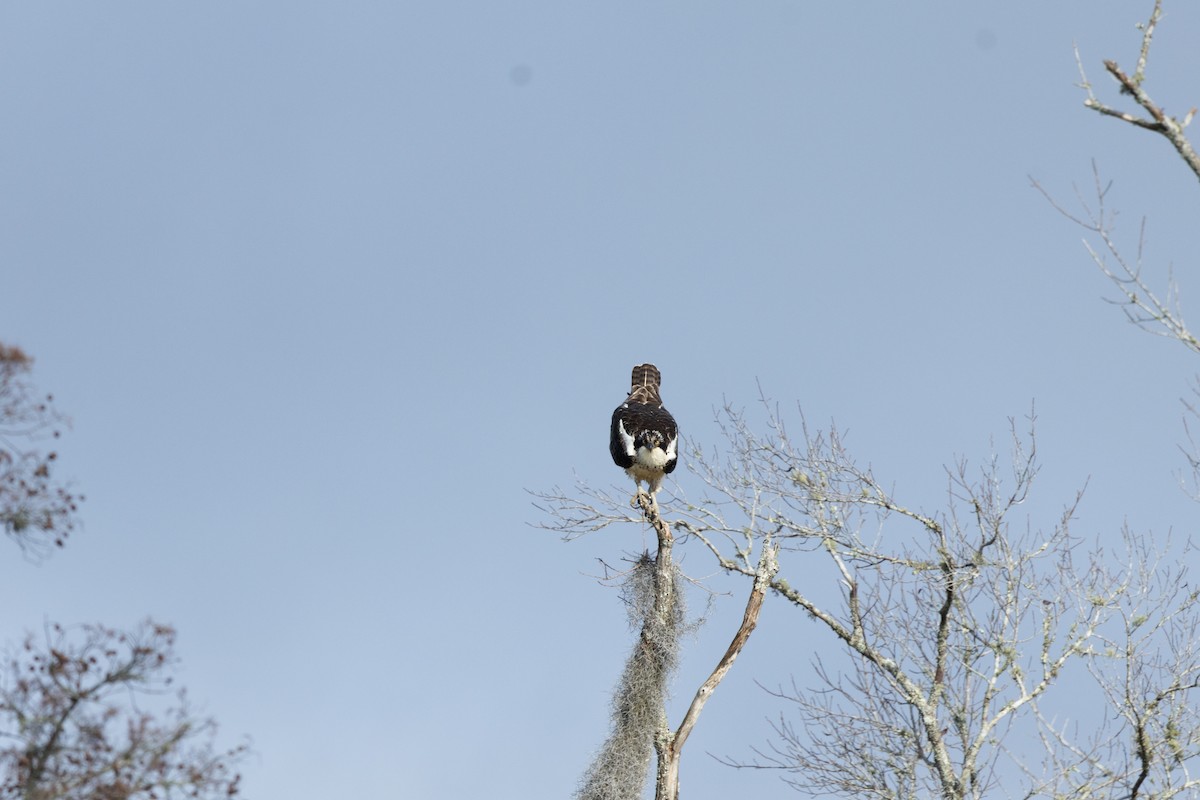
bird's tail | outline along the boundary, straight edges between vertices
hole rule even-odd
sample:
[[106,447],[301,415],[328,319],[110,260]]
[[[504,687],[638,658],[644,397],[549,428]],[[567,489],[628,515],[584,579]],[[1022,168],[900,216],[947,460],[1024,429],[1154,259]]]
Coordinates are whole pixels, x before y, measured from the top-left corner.
[[630,397],[640,402],[661,404],[660,392],[661,374],[655,365],[646,363],[634,366],[632,370],[632,375]]

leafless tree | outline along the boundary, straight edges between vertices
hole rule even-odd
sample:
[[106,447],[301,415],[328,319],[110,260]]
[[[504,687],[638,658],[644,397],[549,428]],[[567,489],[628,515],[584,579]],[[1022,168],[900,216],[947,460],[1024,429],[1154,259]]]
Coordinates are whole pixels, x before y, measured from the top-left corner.
[[[989,796],[1134,799],[1200,795],[1200,591],[1186,574],[1192,543],[1172,543],[1125,527],[1118,546],[1085,540],[1070,529],[1082,491],[1040,524],[1027,514],[1039,471],[1033,413],[1022,424],[1011,423],[1008,455],[991,454],[978,466],[959,459],[945,470],[945,493],[929,511],[925,501],[909,502],[852,455],[837,428],[812,431],[798,412],[798,435],[774,405],[764,400],[758,419],[728,406],[718,415],[723,444],[711,453],[694,446],[685,462],[707,487],[703,495],[674,502],[661,526],[708,551],[722,569],[768,589],[825,633],[811,679],[775,691],[789,708],[778,720],[774,742],[733,766],[780,770],[790,784],[810,795],[891,799],[940,797],[951,800]],[[1135,325],[1174,338],[1200,353],[1200,343],[1183,322],[1173,279],[1161,297],[1143,279],[1141,255],[1127,260],[1115,244],[1104,184],[1096,177],[1096,201],[1071,218],[1088,230],[1092,260],[1122,293],[1118,302]],[[1147,116],[1117,110],[1099,100],[1081,68],[1087,107],[1164,136],[1199,178],[1200,164],[1184,133],[1195,112],[1171,118],[1149,96],[1143,86],[1152,35],[1163,14],[1155,0],[1132,76],[1110,60],[1104,67]],[[582,485],[573,494],[543,494],[555,528],[571,537],[621,522],[638,522],[617,496]],[[662,768],[667,725],[660,720],[655,740]]]
[[57,451],[43,447],[44,443],[58,438],[67,419],[55,409],[52,396],[38,393],[29,381],[33,360],[17,347],[7,346],[0,342],[0,520],[5,532],[34,560],[43,557],[56,547],[61,547],[76,524],[77,505],[83,498],[63,483],[55,480],[53,473],[57,460]]
[[1104,68],[1119,84],[1121,94],[1131,96],[1146,116],[1140,116],[1114,108],[1098,99],[1088,79],[1077,49],[1076,54],[1081,80],[1080,86],[1087,94],[1084,105],[1104,115],[1116,118],[1141,128],[1161,135],[1173,146],[1189,169],[1200,179],[1200,159],[1184,133],[1196,113],[1196,107],[1191,108],[1181,119],[1168,115],[1163,108],[1150,97],[1143,86],[1153,34],[1162,17],[1162,0],[1156,0],[1148,21],[1138,26],[1142,33],[1141,45],[1134,73],[1130,76],[1113,60],[1104,60]]
[[[1180,290],[1172,266],[1166,269],[1165,285],[1157,290],[1147,276],[1145,259],[1146,221],[1142,220],[1135,245],[1127,247],[1120,244],[1115,225],[1116,217],[1108,198],[1112,185],[1102,179],[1099,168],[1093,163],[1093,186],[1087,196],[1076,190],[1077,212],[1060,203],[1035,180],[1032,184],[1058,211],[1086,231],[1084,245],[1093,263],[1117,290],[1119,296],[1110,302],[1120,307],[1129,321],[1146,332],[1176,340],[1192,351],[1200,354],[1200,339],[1190,329],[1183,315]],[[1077,46],[1075,53],[1086,108],[1161,136],[1171,144],[1188,170],[1200,179],[1200,158],[1185,133],[1198,110],[1193,106],[1181,118],[1167,114],[1164,107],[1150,96],[1145,86],[1153,36],[1163,16],[1162,0],[1155,0],[1149,19],[1137,25],[1142,37],[1132,75],[1110,59],[1103,61],[1104,70],[1117,83],[1119,97],[1132,98],[1133,109],[1124,110],[1099,98],[1088,76]],[[1200,446],[1191,431],[1200,417],[1200,378],[1193,387],[1193,400],[1185,400],[1185,429],[1190,446],[1183,451],[1190,465],[1193,496],[1200,501]]]
[[[1188,588],[1178,554],[1127,531],[1120,555],[1083,542],[1069,529],[1079,497],[1072,497],[1043,528],[1019,515],[1039,474],[1033,427],[1012,427],[1009,457],[991,457],[977,469],[962,460],[946,471],[946,498],[937,512],[905,503],[851,456],[837,430],[812,431],[802,422],[794,439],[782,415],[766,402],[760,425],[729,407],[720,416],[723,445],[715,455],[692,448],[687,462],[707,487],[704,497],[673,502],[670,526],[681,538],[708,551],[722,568],[776,594],[826,632],[813,683],[777,691],[793,708],[778,722],[776,742],[740,766],[781,770],[791,784],[816,796],[975,799],[1000,790],[1017,797],[1165,797],[1196,792],[1200,721],[1193,709],[1200,663],[1195,637],[1196,591]],[[574,498],[556,495],[555,528],[577,533],[636,519],[617,497],[580,485]],[[666,739],[667,726],[660,720],[656,742]]]
[[[792,437],[782,416],[768,405],[762,436],[744,415],[727,408],[721,420],[727,447],[722,458],[691,458],[711,492],[683,528],[703,542],[726,571],[754,575],[745,553],[764,536],[780,543],[782,568],[770,588],[825,629],[837,646],[815,664],[816,686],[778,692],[792,702],[797,723],[781,720],[778,743],[747,765],[783,769],[793,785],[817,795],[889,798],[980,798],[999,788],[1014,796],[1135,797],[1148,795],[1147,780],[1158,798],[1196,789],[1188,770],[1195,767],[1200,725],[1188,702],[1200,661],[1182,630],[1199,621],[1176,561],[1166,561],[1140,537],[1129,535],[1120,560],[1071,534],[1077,495],[1041,530],[1017,515],[1034,487],[1038,468],[1032,417],[1027,430],[1012,429],[1009,458],[991,457],[978,469],[961,460],[946,472],[946,500],[938,512],[925,512],[900,500],[867,468],[859,467],[836,430],[814,432],[801,422],[799,438]],[[809,576],[814,557],[826,562],[826,581],[788,581],[787,566],[805,562]],[[1093,704],[1074,707],[1089,675]],[[1039,734],[1046,749],[1034,753],[1020,744]],[[1071,702],[1061,695],[1067,675]],[[1108,715],[1095,711],[1108,701]]]
[[[1191,549],[1125,529],[1119,551],[1086,544],[1069,531],[1077,497],[1045,528],[1015,517],[1033,489],[1038,470],[1032,420],[1026,433],[1013,428],[1011,455],[1006,465],[994,457],[974,471],[961,461],[948,470],[946,502],[934,513],[903,502],[850,455],[837,431],[812,432],[801,421],[801,436],[793,440],[781,416],[769,406],[761,436],[742,414],[727,408],[722,419],[727,451],[706,460],[694,453],[691,460],[712,493],[679,528],[701,539],[726,571],[754,574],[747,552],[766,536],[779,543],[787,562],[770,586],[833,635],[841,651],[814,663],[816,685],[778,690],[794,707],[777,725],[777,741],[746,766],[784,769],[795,786],[814,794],[880,798],[981,797],[995,790],[1023,797],[1121,798],[1194,796],[1200,788],[1200,715],[1196,711],[1200,674],[1197,598],[1184,566]],[[1092,234],[1087,246],[1095,263],[1121,292],[1120,303],[1131,322],[1200,351],[1200,342],[1184,322],[1173,277],[1161,298],[1143,278],[1141,239],[1135,260],[1125,259],[1114,238],[1105,185],[1096,177],[1095,201],[1071,218]],[[1130,77],[1112,60],[1104,67],[1148,117],[1122,112],[1098,100],[1081,67],[1087,107],[1165,136],[1197,177],[1200,164],[1184,132],[1195,112],[1172,118],[1143,89],[1151,38],[1163,12],[1157,1],[1143,30],[1137,68]],[[818,584],[788,582],[788,567],[799,554],[821,555],[838,581],[836,594]]]
[[[1196,352],[1200,352],[1200,339],[1193,335],[1182,317],[1178,285],[1170,273],[1165,291],[1155,291],[1144,276],[1145,219],[1140,227],[1134,256],[1129,257],[1118,243],[1115,232],[1115,215],[1108,203],[1109,184],[1101,179],[1099,170],[1093,162],[1093,189],[1089,200],[1076,191],[1080,211],[1076,213],[1063,206],[1034,180],[1034,186],[1065,216],[1088,232],[1084,244],[1094,264],[1119,291],[1120,298],[1113,302],[1121,307],[1129,321],[1145,331],[1175,339]],[[1080,87],[1085,93],[1085,107],[1164,137],[1176,150],[1187,167],[1200,179],[1200,160],[1185,133],[1196,112],[1194,107],[1181,119],[1170,116],[1146,92],[1144,85],[1153,35],[1163,14],[1161,0],[1156,0],[1149,20],[1138,25],[1142,34],[1135,72],[1130,76],[1113,60],[1103,61],[1105,70],[1119,85],[1119,94],[1131,97],[1146,117],[1120,110],[1100,100],[1088,78],[1077,46],[1075,53],[1080,77]]]

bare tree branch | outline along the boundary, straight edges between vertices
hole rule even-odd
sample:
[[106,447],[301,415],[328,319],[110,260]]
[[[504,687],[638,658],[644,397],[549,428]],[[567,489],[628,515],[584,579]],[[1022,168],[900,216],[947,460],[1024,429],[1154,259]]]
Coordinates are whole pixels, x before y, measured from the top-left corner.
[[[776,547],[764,542],[754,575],[754,580],[741,623],[723,657],[697,691],[677,729],[670,729],[666,715],[667,680],[677,661],[684,616],[679,581],[681,575],[673,561],[672,552],[676,541],[671,525],[661,513],[656,496],[640,491],[627,506],[612,493],[577,483],[575,496],[556,488],[549,492],[534,492],[535,506],[549,515],[551,521],[537,526],[558,532],[568,540],[622,522],[649,523],[657,535],[657,553],[653,559],[646,553],[626,576],[623,589],[633,621],[640,625],[640,635],[613,696],[613,730],[590,766],[576,795],[581,800],[633,800],[641,795],[652,749],[657,755],[656,800],[678,800],[681,753],[708,700],[726,676],[755,628],[769,583],[777,570]],[[640,516],[629,515],[629,504],[641,510]]]
[[1145,243],[1145,220],[1142,224],[1134,260],[1128,260],[1116,242],[1113,223],[1114,217],[1105,204],[1110,186],[1103,184],[1097,166],[1093,161],[1093,172],[1095,200],[1093,205],[1080,198],[1083,215],[1073,214],[1056,202],[1036,180],[1031,183],[1053,207],[1071,221],[1082,227],[1097,240],[1098,246],[1085,239],[1083,243],[1094,264],[1122,295],[1122,299],[1109,302],[1119,306],[1129,321],[1146,332],[1175,339],[1194,352],[1200,353],[1200,340],[1191,332],[1183,318],[1178,287],[1173,275],[1169,274],[1165,298],[1160,298],[1143,277],[1143,255]]
[[706,703],[732,667],[756,627],[766,592],[772,579],[778,570],[777,551],[771,542],[767,541],[762,544],[762,552],[742,621],[729,646],[713,671],[697,691],[675,733],[664,732],[657,745],[659,760],[658,778],[656,784],[656,800],[677,800],[679,793],[679,767],[682,750]]
[[[613,697],[612,731],[587,771],[576,794],[578,800],[633,800],[639,796],[645,783],[652,750],[661,748],[668,680],[678,660],[679,639],[683,626],[683,612],[678,584],[678,572],[672,557],[674,538],[668,524],[659,513],[657,504],[651,495],[640,491],[634,499],[657,534],[658,548],[654,558],[644,553],[626,580],[626,594],[632,621],[640,622],[640,633]],[[614,522],[613,515],[594,509],[579,513],[584,504],[562,499],[555,494],[547,501],[551,508],[562,511],[558,530],[573,534],[579,530],[577,520],[588,519],[584,527],[593,530]]]
[[[1079,495],[1065,506],[1050,530],[1017,529],[1012,515],[1026,502],[1039,470],[1031,414],[1028,434],[1012,426],[1010,459],[991,458],[977,471],[963,460],[948,471],[948,501],[943,511],[929,514],[903,502],[850,456],[838,432],[813,432],[801,421],[802,437],[794,439],[774,408],[766,403],[768,435],[754,433],[744,413],[725,408],[723,424],[731,456],[719,460],[692,455],[693,467],[715,493],[676,527],[699,540],[725,570],[750,577],[755,572],[747,557],[753,543],[770,539],[785,543],[781,557],[827,560],[829,584],[839,590],[833,598],[809,577],[803,591],[787,579],[784,564],[770,588],[830,632],[848,659],[831,654],[836,671],[820,656],[816,665],[821,687],[776,693],[795,703],[802,725],[783,720],[775,727],[783,743],[746,766],[785,770],[791,783],[812,793],[889,798],[982,798],[1011,779],[1014,768],[1026,776],[1030,797],[1050,786],[1069,786],[1081,797],[1102,784],[1090,771],[1088,780],[1072,783],[1070,770],[1050,773],[1037,767],[1036,754],[1005,745],[1010,734],[1020,740],[1048,726],[1045,709],[1060,706],[1056,691],[1066,674],[1095,667],[1115,625],[1137,601],[1156,620],[1180,613],[1189,601],[1153,588],[1163,575],[1148,562],[1143,571],[1112,572],[1101,550],[1084,550],[1069,532]],[[1111,740],[1070,737],[1057,727],[1039,732],[1056,765],[1111,763]],[[1105,694],[1097,677],[1092,690],[1118,714],[1154,708],[1154,702]],[[1169,698],[1182,688],[1160,678],[1174,670],[1190,675],[1182,652],[1154,672],[1158,692]],[[1128,759],[1105,780],[1113,791],[1132,792],[1140,770]],[[1162,638],[1135,642],[1118,660],[1145,659]],[[1200,728],[1176,714],[1177,725],[1190,736]],[[1155,774],[1156,786],[1190,786]],[[1131,566],[1148,561],[1149,551],[1130,554]],[[1161,735],[1150,751],[1162,753]]]
[[[1144,250],[1146,238],[1146,221],[1142,219],[1134,258],[1129,259],[1118,246],[1115,235],[1116,215],[1107,208],[1107,196],[1111,186],[1101,182],[1098,169],[1093,161],[1094,201],[1086,200],[1076,191],[1082,214],[1071,213],[1056,201],[1034,180],[1033,186],[1063,215],[1087,231],[1084,245],[1094,264],[1119,292],[1120,298],[1108,301],[1119,306],[1129,321],[1144,331],[1177,340],[1194,353],[1200,353],[1200,338],[1190,331],[1183,314],[1180,289],[1171,266],[1167,266],[1165,292],[1154,291],[1144,273]],[[1190,170],[1200,178],[1200,160],[1184,132],[1197,111],[1194,107],[1180,120],[1170,116],[1144,90],[1152,38],[1163,15],[1161,0],[1156,0],[1148,21],[1138,26],[1142,33],[1136,68],[1132,76],[1125,73],[1114,60],[1104,60],[1105,70],[1119,83],[1121,95],[1131,96],[1147,116],[1139,117],[1116,109],[1099,100],[1087,76],[1077,46],[1075,55],[1086,107],[1160,134],[1169,140]],[[1198,412],[1194,404],[1184,401],[1184,425],[1191,447],[1184,450],[1191,469],[1192,495],[1200,500],[1200,447],[1192,439],[1187,420]]]
[[1156,27],[1162,16],[1161,0],[1156,0],[1152,14],[1147,22],[1139,26],[1143,32],[1141,47],[1134,76],[1128,76],[1113,59],[1103,61],[1106,70],[1120,85],[1122,94],[1131,95],[1144,112],[1149,113],[1149,118],[1139,117],[1114,109],[1097,98],[1087,77],[1076,47],[1076,57],[1081,79],[1080,85],[1087,95],[1083,105],[1104,115],[1117,118],[1134,125],[1160,134],[1168,140],[1195,175],[1200,179],[1200,159],[1184,132],[1197,111],[1194,107],[1180,120],[1170,116],[1147,94],[1143,87],[1151,40]]
[[[1200,718],[1192,710],[1200,660],[1193,645],[1197,604],[1173,558],[1138,537],[1127,536],[1124,563],[1102,546],[1087,547],[1071,531],[1080,492],[1042,529],[1017,516],[1030,498],[1039,470],[1033,414],[1020,426],[1012,420],[1008,458],[993,455],[977,467],[962,459],[946,470],[945,500],[935,512],[905,500],[852,457],[839,430],[812,431],[801,416],[796,436],[774,405],[764,399],[761,422],[727,406],[717,417],[725,446],[711,454],[692,448],[687,464],[706,486],[698,499],[678,497],[669,527],[647,497],[637,498],[645,521],[709,552],[721,569],[754,582],[740,630],[674,732],[661,720],[654,739],[659,755],[659,798],[675,797],[679,753],[710,692],[721,680],[761,609],[758,592],[764,585],[827,632],[814,667],[817,685],[774,693],[793,704],[793,712],[775,725],[778,741],[742,767],[781,769],[789,783],[811,794],[877,798],[982,798],[1003,790],[1012,795],[1085,798],[1180,795],[1196,788],[1189,774],[1200,762]],[[631,519],[627,507],[607,494],[585,489],[581,500],[553,493],[548,507],[562,512],[552,530],[592,530]],[[825,564],[824,581],[811,576]]]

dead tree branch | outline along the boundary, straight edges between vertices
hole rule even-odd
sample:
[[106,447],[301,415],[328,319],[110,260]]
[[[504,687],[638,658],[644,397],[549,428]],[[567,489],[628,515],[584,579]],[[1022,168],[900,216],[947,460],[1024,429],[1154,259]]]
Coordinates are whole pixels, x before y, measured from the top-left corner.
[[678,728],[673,732],[665,731],[657,738],[658,768],[656,786],[656,800],[677,800],[679,793],[679,766],[682,750],[706,703],[732,667],[756,627],[767,589],[778,570],[777,549],[768,541],[763,544],[761,556],[741,623],[729,646],[713,671],[697,691]]
[[1094,264],[1121,294],[1121,299],[1107,301],[1121,307],[1128,321],[1148,333],[1175,339],[1194,352],[1200,353],[1200,339],[1191,332],[1183,317],[1179,289],[1172,271],[1168,271],[1166,295],[1162,297],[1152,289],[1144,276],[1145,220],[1141,223],[1135,256],[1131,261],[1117,243],[1115,233],[1115,215],[1107,206],[1107,195],[1112,185],[1102,182],[1097,165],[1093,162],[1094,203],[1079,197],[1082,214],[1073,213],[1060,204],[1035,180],[1031,180],[1032,186],[1062,215],[1085,230],[1097,243],[1085,238],[1083,244]]
[[[679,596],[678,573],[672,555],[674,540],[670,527],[658,512],[657,505],[649,495],[639,492],[635,500],[643,512],[643,517],[656,531],[658,546],[655,558],[643,554],[626,580],[626,592],[632,620],[640,620],[640,633],[614,694],[611,733],[587,771],[576,794],[578,800],[636,800],[644,787],[652,753],[665,726],[665,705],[669,677],[677,662],[683,615]],[[576,507],[563,522],[562,530],[574,531],[575,520],[580,519]],[[605,519],[603,512],[594,510],[581,516],[590,519]],[[555,508],[569,508],[579,505],[555,501]]]
[[[540,527],[561,533],[567,541],[621,522],[647,522],[656,533],[657,551],[654,557],[644,553],[626,579],[623,589],[632,617],[640,627],[638,639],[613,696],[613,729],[585,775],[575,796],[581,800],[635,800],[644,788],[651,753],[657,753],[656,800],[678,800],[681,753],[706,704],[730,670],[757,625],[765,594],[778,568],[775,546],[764,542],[757,567],[750,573],[754,580],[741,623],[724,655],[694,696],[679,726],[672,731],[666,716],[667,681],[677,661],[684,616],[679,580],[681,575],[673,560],[675,537],[654,496],[639,491],[631,505],[641,512],[639,516],[629,515],[627,506],[614,495],[579,483],[573,495],[556,488],[550,492],[534,493],[537,506],[552,518]],[[687,525],[686,519],[674,524]]]
[[1184,132],[1196,113],[1196,107],[1191,108],[1181,120],[1167,114],[1164,109],[1151,98],[1143,87],[1146,75],[1146,66],[1153,34],[1162,16],[1162,0],[1156,0],[1152,14],[1147,22],[1138,26],[1143,33],[1136,69],[1132,76],[1125,73],[1113,59],[1103,61],[1105,69],[1119,84],[1121,94],[1132,96],[1140,108],[1150,116],[1140,117],[1116,109],[1098,99],[1088,78],[1076,47],[1076,58],[1081,80],[1080,86],[1087,94],[1083,104],[1103,115],[1116,118],[1138,127],[1158,133],[1168,140],[1195,175],[1200,179],[1200,159]]

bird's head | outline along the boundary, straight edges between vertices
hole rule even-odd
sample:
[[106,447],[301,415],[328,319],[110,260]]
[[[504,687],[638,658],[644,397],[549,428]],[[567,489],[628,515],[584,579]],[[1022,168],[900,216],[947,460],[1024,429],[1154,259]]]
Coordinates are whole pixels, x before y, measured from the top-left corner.
[[661,448],[664,444],[665,438],[661,431],[648,431],[644,433],[642,444],[648,449]]

